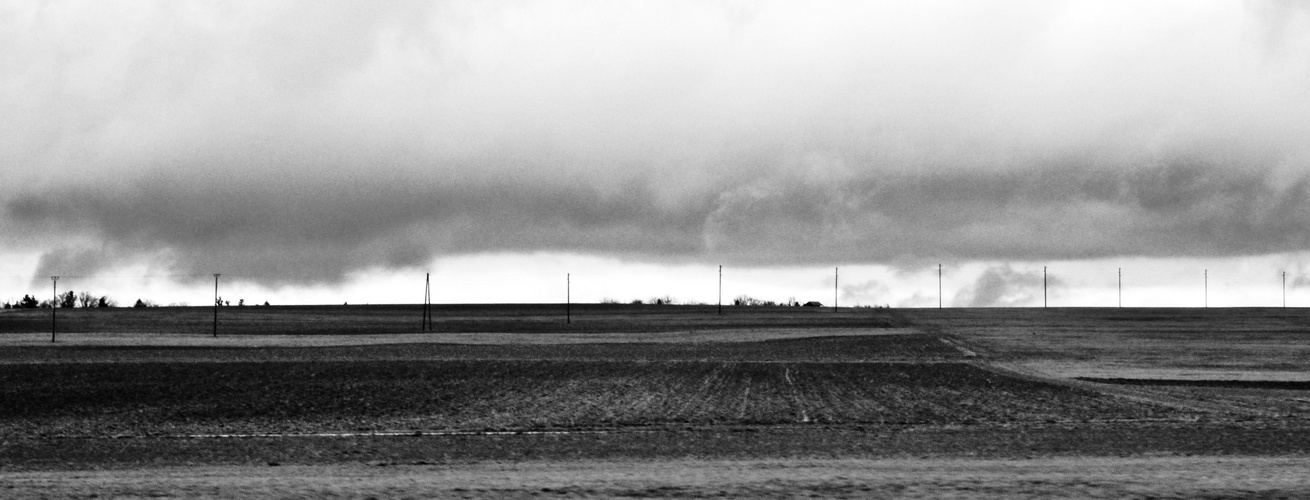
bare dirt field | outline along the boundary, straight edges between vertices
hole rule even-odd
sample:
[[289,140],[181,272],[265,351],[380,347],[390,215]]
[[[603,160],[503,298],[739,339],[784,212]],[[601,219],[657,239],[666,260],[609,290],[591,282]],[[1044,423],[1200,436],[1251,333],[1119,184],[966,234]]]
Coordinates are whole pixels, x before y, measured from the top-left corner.
[[219,338],[212,338],[212,308],[58,311],[68,330],[49,343],[49,310],[0,314],[0,497],[481,497],[895,497],[928,498],[1097,497],[1303,497],[1310,488],[1296,471],[1310,464],[1309,311],[1297,309],[891,309],[733,308],[666,306],[575,306],[567,323],[554,305],[440,307],[433,333],[418,333],[417,306],[221,308]]

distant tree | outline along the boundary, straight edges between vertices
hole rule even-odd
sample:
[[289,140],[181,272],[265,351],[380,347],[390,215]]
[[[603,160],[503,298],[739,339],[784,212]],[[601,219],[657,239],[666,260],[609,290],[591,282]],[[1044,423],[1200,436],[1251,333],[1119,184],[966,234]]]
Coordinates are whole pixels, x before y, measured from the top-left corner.
[[238,306],[244,306],[244,299],[239,299]]
[[39,308],[45,309],[46,308],[51,308],[52,304],[50,300],[42,300],[39,304]]
[[107,296],[100,296],[95,307],[102,308],[117,307],[117,302],[111,299]]
[[741,295],[733,300],[733,305],[740,306],[773,306],[778,304],[773,301],[767,301],[751,297],[747,295]]
[[59,299],[58,306],[62,308],[72,308],[76,306],[77,298],[75,293],[71,290],[59,295]]
[[77,294],[76,298],[78,307],[86,308],[96,306],[97,297],[90,293],[85,291],[84,291]]
[[19,303],[19,307],[27,309],[40,307],[39,303],[37,299],[29,295],[25,295],[21,302]]
[[3,309],[11,309],[12,307],[11,303],[7,301],[3,304]]
[[268,306],[270,305],[268,301],[265,301],[263,304],[263,306]]
[[635,299],[630,303],[633,305],[642,305],[644,302],[640,299]]
[[675,299],[670,296],[666,295],[661,297],[653,297],[646,302],[651,304],[662,305],[670,305],[678,303]]
[[147,305],[142,299],[138,299],[133,306],[135,308],[142,308],[147,307]]

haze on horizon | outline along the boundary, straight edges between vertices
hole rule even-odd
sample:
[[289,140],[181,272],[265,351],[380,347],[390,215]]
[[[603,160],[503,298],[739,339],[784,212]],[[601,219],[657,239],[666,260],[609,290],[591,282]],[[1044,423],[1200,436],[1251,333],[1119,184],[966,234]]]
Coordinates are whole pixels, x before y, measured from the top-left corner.
[[[1041,305],[1032,282],[1046,263],[1062,264],[1061,298],[1073,304],[1107,305],[1114,270],[1128,261],[1163,288],[1142,295],[1142,304],[1195,304],[1195,274],[1215,266],[1270,295],[1231,290],[1232,305],[1275,301],[1279,272],[1309,300],[1310,197],[1310,6],[1299,1],[746,2],[77,2],[0,1],[0,233],[0,298],[49,289],[49,276],[181,276],[150,284],[159,290],[196,289],[216,271],[280,302],[323,301],[389,288],[400,277],[433,270],[449,281],[476,283],[475,269],[497,268],[498,278],[442,299],[540,301],[555,294],[557,277],[571,271],[606,283],[582,296],[623,300],[666,294],[712,302],[715,266],[733,268],[742,292],[777,301],[789,295],[828,302],[833,266],[853,269],[846,298],[873,304],[932,306],[937,303],[935,265],[944,261],[956,274],[945,305]],[[97,288],[133,287],[106,277]]]

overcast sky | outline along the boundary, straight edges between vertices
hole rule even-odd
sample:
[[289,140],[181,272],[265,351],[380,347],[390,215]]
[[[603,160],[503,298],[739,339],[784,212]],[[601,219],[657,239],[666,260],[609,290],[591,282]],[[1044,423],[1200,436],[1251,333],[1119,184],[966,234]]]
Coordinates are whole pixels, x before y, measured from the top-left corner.
[[[0,299],[48,288],[50,275],[157,276],[219,273],[282,302],[327,302],[421,272],[445,273],[446,282],[477,278],[468,265],[502,269],[498,290],[445,296],[483,301],[550,301],[551,295],[504,292],[507,282],[574,272],[613,284],[591,294],[623,299],[669,293],[692,275],[711,288],[719,264],[760,280],[753,294],[822,296],[834,266],[854,266],[850,294],[868,303],[936,306],[936,263],[949,262],[957,281],[945,305],[1041,305],[1031,288],[1048,262],[1079,270],[1060,282],[1069,301],[1079,275],[1096,274],[1101,292],[1084,291],[1081,300],[1105,306],[1104,288],[1125,261],[1147,274],[1194,276],[1207,266],[1247,270],[1263,287],[1285,270],[1304,286],[1299,260],[1310,248],[1310,4],[1294,1],[726,2],[320,2],[0,1],[0,275]],[[171,278],[155,287],[192,287],[199,279]]]

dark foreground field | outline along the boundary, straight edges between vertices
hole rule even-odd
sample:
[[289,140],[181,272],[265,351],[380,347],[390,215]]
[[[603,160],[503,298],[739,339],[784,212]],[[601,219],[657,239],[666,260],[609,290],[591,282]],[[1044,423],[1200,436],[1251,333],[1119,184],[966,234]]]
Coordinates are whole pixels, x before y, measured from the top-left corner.
[[[892,496],[934,498],[1081,497],[1295,497],[1310,493],[1310,480],[1286,472],[1310,466],[1310,394],[1305,384],[1308,312],[1300,310],[912,310],[773,308],[729,308],[600,306],[585,308],[567,324],[545,313],[555,306],[450,307],[437,316],[436,333],[413,337],[406,308],[353,306],[346,308],[243,308],[220,339],[159,325],[193,322],[196,310],[80,311],[58,343],[28,328],[30,312],[1,318],[0,351],[0,497],[138,496],[473,497],[697,497]],[[1263,481],[1241,482],[1228,467],[1269,467]],[[108,468],[123,474],[71,472]],[[473,479],[480,470],[501,480]],[[1228,477],[1229,484],[1197,481]]]

